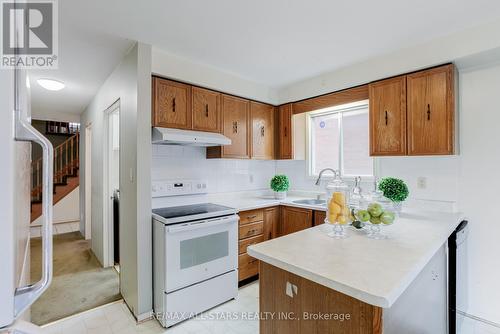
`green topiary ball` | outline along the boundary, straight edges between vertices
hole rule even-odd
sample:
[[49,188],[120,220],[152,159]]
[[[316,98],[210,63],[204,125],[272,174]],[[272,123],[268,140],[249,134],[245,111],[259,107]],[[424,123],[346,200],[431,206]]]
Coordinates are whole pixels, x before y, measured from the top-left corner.
[[270,184],[271,189],[275,191],[276,192],[283,192],[288,190],[290,185],[289,178],[285,175],[278,174],[280,175],[276,175],[271,179]]
[[382,191],[384,196],[394,202],[402,202],[408,197],[409,193],[408,187],[404,181],[400,179],[389,177],[387,177],[380,180],[378,187],[380,191]]

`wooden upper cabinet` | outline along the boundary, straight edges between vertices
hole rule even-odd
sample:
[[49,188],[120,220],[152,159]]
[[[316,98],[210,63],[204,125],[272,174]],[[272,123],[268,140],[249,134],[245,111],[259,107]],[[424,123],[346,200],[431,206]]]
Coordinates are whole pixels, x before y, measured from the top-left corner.
[[306,229],[313,226],[313,215],[312,210],[293,207],[282,206],[280,221],[280,236],[286,235],[292,233]]
[[154,77],[153,80],[153,126],[187,129],[192,129],[191,99],[191,86],[184,84],[160,78]]
[[406,132],[406,120],[407,116],[406,109],[406,76],[402,76],[373,83],[369,85],[369,97],[370,101],[369,105],[370,113],[370,156],[381,156],[388,155],[392,156],[401,155],[406,155],[407,151]]
[[441,155],[454,154],[454,146],[455,140],[454,135],[455,122],[454,118],[455,98],[455,85],[454,81],[455,69],[453,65],[444,66],[407,75],[408,99],[408,155]]
[[291,103],[283,105],[278,108],[279,137],[278,141],[279,145],[278,159],[293,159],[292,128],[292,120],[293,112]]
[[274,159],[274,107],[270,105],[251,101],[250,106],[251,132],[251,156],[255,159]]
[[222,146],[222,157],[237,158],[250,158],[249,149],[248,135],[249,133],[249,102],[248,100],[226,95],[222,95],[222,114],[223,134],[232,140],[232,145]]
[[217,92],[197,87],[192,87],[192,107],[193,129],[195,130],[213,132],[220,132],[221,127],[220,106],[220,102],[221,94]]

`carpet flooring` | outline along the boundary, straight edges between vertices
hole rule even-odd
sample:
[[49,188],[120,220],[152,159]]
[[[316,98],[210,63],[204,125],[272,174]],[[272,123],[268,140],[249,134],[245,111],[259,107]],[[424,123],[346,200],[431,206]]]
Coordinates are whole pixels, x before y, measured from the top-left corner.
[[[83,238],[79,232],[72,232],[53,236],[54,248],[53,255],[54,267],[53,271],[54,275],[51,285],[31,308],[31,321],[38,325],[42,325],[118,300],[122,298],[119,291],[119,277],[117,271],[113,268],[102,268],[98,261],[90,250],[90,241]],[[36,282],[41,277],[41,238],[31,238],[31,282]]]

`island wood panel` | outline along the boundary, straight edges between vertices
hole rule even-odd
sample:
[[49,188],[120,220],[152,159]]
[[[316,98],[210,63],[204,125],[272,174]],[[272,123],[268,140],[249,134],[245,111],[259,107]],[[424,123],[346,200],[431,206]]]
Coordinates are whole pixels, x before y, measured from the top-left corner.
[[211,132],[220,132],[221,127],[220,110],[220,102],[221,94],[217,92],[197,87],[192,87],[192,108],[193,128],[194,130]]
[[285,235],[303,230],[312,227],[313,223],[312,209],[306,209],[294,207],[282,206],[280,218],[280,237]]
[[293,114],[297,114],[335,106],[369,99],[369,94],[368,85],[363,85],[361,86],[355,87],[319,96],[299,101],[293,103]]
[[376,82],[369,85],[369,91],[370,101],[369,105],[370,135],[370,156],[381,156],[388,155],[392,156],[403,155],[407,154],[406,113],[406,75],[394,78],[388,79]]
[[454,131],[455,127],[454,111],[455,107],[455,66],[451,64],[407,75],[408,99],[408,155],[443,155],[454,154],[455,135]]
[[[292,334],[307,333],[338,334],[342,333],[371,334],[381,334],[383,310],[341,293],[298,276],[268,264],[260,261],[259,292],[260,313],[263,315],[260,320],[260,334]],[[312,314],[349,315],[351,319],[342,321],[333,319],[327,320],[312,319],[306,320],[303,313]],[[294,285],[293,297],[287,294],[287,283]],[[291,319],[287,319],[284,315],[288,315]]]
[[156,77],[153,77],[153,97],[152,95],[153,113],[152,117],[153,121],[153,126],[162,127],[167,127],[185,129],[192,129],[191,96],[191,86],[181,83]]
[[251,157],[254,159],[267,159],[269,160],[274,159],[275,150],[274,143],[274,107],[267,104],[250,101],[250,108],[251,132]]

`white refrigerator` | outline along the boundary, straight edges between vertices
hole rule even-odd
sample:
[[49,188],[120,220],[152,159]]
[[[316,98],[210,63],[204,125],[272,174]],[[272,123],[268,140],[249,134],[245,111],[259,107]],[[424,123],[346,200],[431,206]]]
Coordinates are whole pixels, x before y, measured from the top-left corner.
[[[31,126],[29,83],[25,70],[12,70],[0,69],[0,222],[0,332],[33,334],[42,332],[39,328],[29,323],[29,308],[49,286],[52,276],[52,229],[53,149],[50,142]],[[30,285],[30,260],[29,237],[30,211],[31,155],[31,143],[37,143],[43,147],[43,193],[42,204],[43,208],[42,245],[42,276],[39,281]]]

